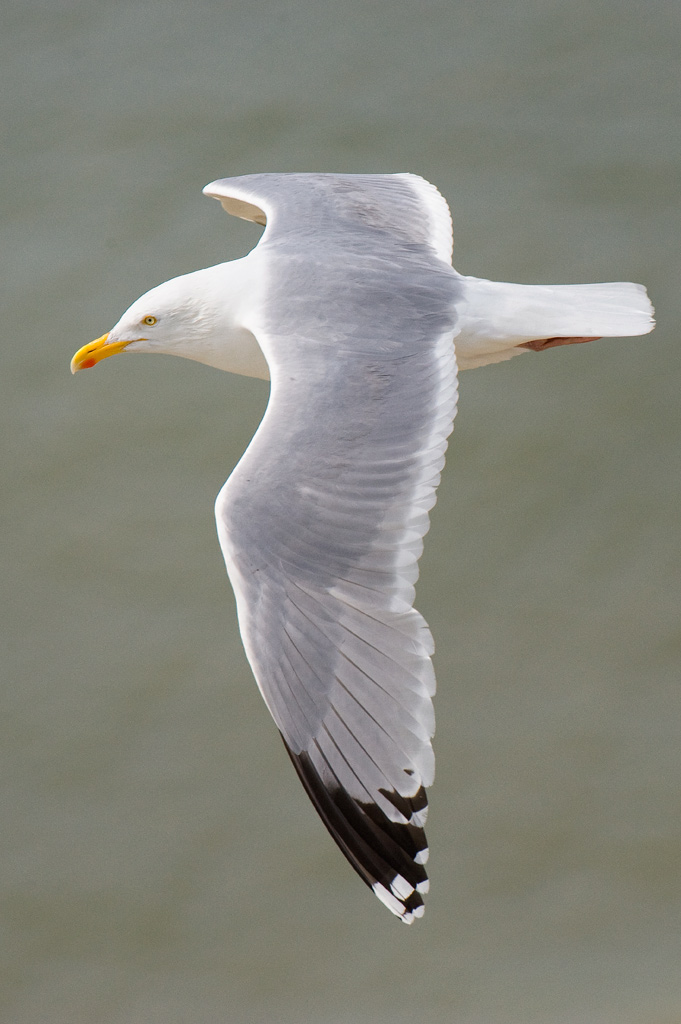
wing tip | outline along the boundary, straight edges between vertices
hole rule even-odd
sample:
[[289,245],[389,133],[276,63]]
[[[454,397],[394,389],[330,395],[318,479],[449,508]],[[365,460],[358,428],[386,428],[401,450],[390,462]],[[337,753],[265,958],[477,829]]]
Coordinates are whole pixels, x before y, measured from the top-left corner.
[[379,882],[374,883],[371,887],[378,899],[396,916],[405,924],[410,925],[416,919],[423,917],[425,910],[425,906],[420,894],[417,890],[412,890],[411,894],[405,898],[396,894],[394,889],[395,883],[400,879],[397,875],[389,889]]
[[[282,735],[286,750],[306,791],[325,826],[348,861],[381,902],[404,923],[410,924],[425,912],[423,897],[429,890],[429,882],[424,865],[428,859],[428,849],[423,824],[427,802],[423,786],[409,802],[412,813],[405,823],[391,821],[376,803],[365,803],[351,797],[335,780],[333,785],[322,779],[308,752],[293,752]],[[391,801],[400,811],[406,799],[394,794]]]

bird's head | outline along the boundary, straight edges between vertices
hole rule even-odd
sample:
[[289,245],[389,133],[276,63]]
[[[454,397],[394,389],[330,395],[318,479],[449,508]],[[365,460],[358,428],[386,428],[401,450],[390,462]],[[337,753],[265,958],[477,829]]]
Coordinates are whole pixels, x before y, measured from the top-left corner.
[[187,275],[154,287],[134,302],[108,333],[81,348],[72,358],[71,372],[92,367],[105,358],[123,351],[188,355],[200,348],[203,340],[212,333],[216,325],[217,311],[208,294],[201,292],[186,280],[195,276]]
[[240,265],[247,261],[241,260],[185,275],[166,282],[148,291],[134,302],[110,331],[77,351],[70,362],[72,373],[95,366],[98,362],[120,352],[157,353],[177,355],[233,372],[264,378],[269,376],[267,364],[253,335],[243,324],[244,273]]

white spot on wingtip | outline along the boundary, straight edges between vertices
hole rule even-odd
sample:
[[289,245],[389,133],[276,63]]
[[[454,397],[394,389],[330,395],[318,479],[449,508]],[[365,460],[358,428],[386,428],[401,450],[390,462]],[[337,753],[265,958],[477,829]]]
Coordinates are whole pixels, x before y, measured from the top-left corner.
[[422,829],[426,823],[428,811],[428,807],[427,806],[421,810],[413,812],[409,820],[409,824]]
[[[421,904],[408,912],[400,899],[381,884],[377,882],[372,887],[373,892],[383,904],[405,924],[411,924],[415,918],[422,917],[426,908]],[[404,878],[399,875],[395,878],[400,880],[399,888],[407,887],[409,896],[415,891]],[[420,888],[424,885],[428,885],[427,879],[425,883],[419,883],[416,889],[424,892],[428,890]],[[395,887],[395,880],[393,880],[392,887]]]
[[372,887],[373,891],[380,901],[394,914],[403,919],[405,918],[405,909],[400,900],[380,883],[376,882]]
[[413,858],[415,863],[422,865],[428,862],[429,856],[429,848],[427,847],[422,850],[416,853]]
[[392,880],[390,888],[394,895],[403,900],[408,899],[414,891],[414,887],[402,876],[398,874]]

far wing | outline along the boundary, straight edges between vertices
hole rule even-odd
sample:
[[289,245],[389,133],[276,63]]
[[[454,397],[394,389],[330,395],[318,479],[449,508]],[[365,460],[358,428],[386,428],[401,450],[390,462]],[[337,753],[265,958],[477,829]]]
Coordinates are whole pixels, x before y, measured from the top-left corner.
[[451,266],[452,252],[452,225],[447,203],[434,185],[414,174],[365,175],[312,173],[263,173],[219,179],[205,186],[203,193],[218,200],[227,213],[268,227],[264,239],[271,239],[273,233],[290,244],[293,237],[307,236],[313,247],[325,238],[330,244],[355,245],[368,242],[381,251],[380,235],[389,235],[388,248],[400,242],[430,250],[431,255]]

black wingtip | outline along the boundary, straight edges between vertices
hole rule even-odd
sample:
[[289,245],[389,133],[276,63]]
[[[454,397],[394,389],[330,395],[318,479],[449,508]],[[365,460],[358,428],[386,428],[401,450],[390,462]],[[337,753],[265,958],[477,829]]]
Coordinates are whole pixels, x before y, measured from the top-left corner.
[[428,847],[423,827],[427,811],[426,791],[422,786],[413,798],[406,798],[393,791],[380,791],[407,821],[402,823],[391,821],[377,803],[357,801],[339,785],[330,786],[323,781],[307,752],[294,753],[284,739],[284,745],[304,787],[326,827],[351,865],[384,904],[406,924],[424,914],[423,896],[428,890],[429,882],[424,866],[428,858]]

